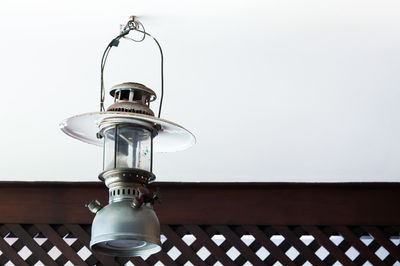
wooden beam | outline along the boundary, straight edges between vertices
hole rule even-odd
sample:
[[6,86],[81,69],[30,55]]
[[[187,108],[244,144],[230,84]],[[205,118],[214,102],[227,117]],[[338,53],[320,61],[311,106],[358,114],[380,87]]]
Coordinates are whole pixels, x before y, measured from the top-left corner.
[[[400,183],[163,183],[152,183],[151,188],[160,187],[163,203],[155,206],[156,212],[162,224],[219,224],[278,225],[400,225]],[[66,223],[92,223],[93,216],[84,205],[94,199],[98,199],[105,205],[108,200],[108,191],[102,182],[0,182],[0,223],[45,223],[49,224]]]

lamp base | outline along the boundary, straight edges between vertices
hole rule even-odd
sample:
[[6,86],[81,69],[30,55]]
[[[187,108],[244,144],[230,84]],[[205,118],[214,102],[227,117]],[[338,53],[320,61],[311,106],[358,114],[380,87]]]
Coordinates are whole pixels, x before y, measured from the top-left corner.
[[158,219],[151,205],[152,204],[144,204],[139,208],[132,207],[132,201],[127,201],[112,202],[97,212],[92,225],[92,238],[90,242],[90,246],[93,252],[111,256],[136,256],[149,255],[161,251],[160,232],[160,227]]

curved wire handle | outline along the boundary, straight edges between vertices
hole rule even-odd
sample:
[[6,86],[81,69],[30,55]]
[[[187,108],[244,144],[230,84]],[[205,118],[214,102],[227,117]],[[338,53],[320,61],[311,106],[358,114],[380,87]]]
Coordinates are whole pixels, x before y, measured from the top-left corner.
[[[121,38],[123,38],[137,42],[143,42],[146,36],[151,37],[157,45],[159,49],[161,60],[161,94],[159,106],[158,118],[160,118],[162,106],[164,91],[164,76],[163,65],[164,61],[162,48],[156,38],[154,38],[151,34],[147,33],[143,25],[133,17],[131,17],[130,21],[126,24],[124,28],[118,36],[116,37],[109,43],[104,52],[101,61],[101,80],[100,103],[100,112],[105,111],[104,104],[105,93],[104,84],[104,70],[108,55],[110,51],[113,46],[117,47]],[[131,32],[129,31],[136,31],[142,33],[143,35],[142,39],[137,40],[126,36]],[[143,29],[141,31],[140,27]]]

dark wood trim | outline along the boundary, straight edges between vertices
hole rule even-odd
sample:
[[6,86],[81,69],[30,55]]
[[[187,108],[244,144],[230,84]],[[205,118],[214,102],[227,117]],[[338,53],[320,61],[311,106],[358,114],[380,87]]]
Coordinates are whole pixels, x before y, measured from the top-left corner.
[[[400,225],[400,183],[164,183],[160,182],[150,185],[154,187],[160,187],[163,204],[154,206],[162,224],[237,224],[260,225],[264,224],[283,225],[393,225]],[[107,190],[102,182],[0,182],[0,223],[91,223],[93,216],[83,205],[94,199],[99,199],[104,205],[107,201]]]

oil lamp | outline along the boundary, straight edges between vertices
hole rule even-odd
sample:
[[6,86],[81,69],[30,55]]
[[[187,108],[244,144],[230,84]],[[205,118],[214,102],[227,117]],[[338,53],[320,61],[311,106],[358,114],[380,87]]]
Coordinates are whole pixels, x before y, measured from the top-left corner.
[[[155,180],[155,176],[152,172],[153,160],[153,152],[168,152],[186,149],[195,143],[195,138],[189,131],[177,124],[160,118],[163,94],[163,56],[161,47],[156,39],[144,30],[143,25],[132,16],[119,35],[111,41],[104,52],[101,64],[101,86],[100,111],[82,114],[66,119],[60,123],[61,130],[70,136],[85,142],[103,147],[103,170],[98,177],[109,188],[109,204],[103,207],[96,199],[87,205],[88,209],[96,214],[92,226],[92,234],[90,244],[91,249],[95,252],[113,256],[133,256],[150,255],[161,250],[159,221],[153,209],[153,204],[158,198],[158,194],[149,192],[148,184]],[[151,37],[158,46],[161,56],[161,96],[158,117],[155,117],[154,113],[150,108],[150,103],[156,100],[156,93],[145,85],[135,82],[125,82],[112,87],[109,94],[113,97],[113,103],[104,111],[104,91],[103,72],[106,60],[111,48],[117,46],[121,38],[131,39],[127,36],[131,30],[143,34],[143,38],[134,41],[143,41],[146,36]]]

